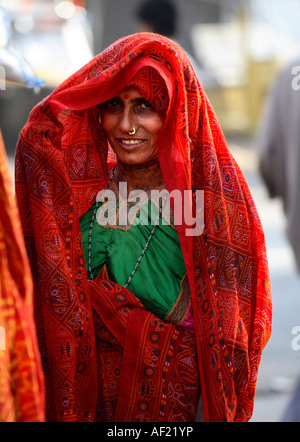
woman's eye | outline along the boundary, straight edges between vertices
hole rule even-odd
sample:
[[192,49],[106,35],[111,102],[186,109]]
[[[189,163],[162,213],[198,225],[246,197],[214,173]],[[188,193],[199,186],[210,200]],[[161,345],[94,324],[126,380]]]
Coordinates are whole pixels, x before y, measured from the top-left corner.
[[147,101],[143,99],[139,104],[139,106],[143,108],[144,109],[151,109],[153,108],[151,104]]
[[120,108],[122,105],[121,101],[116,97],[117,98],[113,98],[105,103],[104,102],[105,108],[113,110],[116,109]]

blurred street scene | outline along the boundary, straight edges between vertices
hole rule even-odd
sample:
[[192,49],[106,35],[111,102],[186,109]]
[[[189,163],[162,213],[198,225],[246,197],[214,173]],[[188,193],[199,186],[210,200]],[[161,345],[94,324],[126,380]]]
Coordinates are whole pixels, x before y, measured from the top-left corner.
[[[300,376],[300,322],[300,277],[297,273],[293,254],[285,233],[285,218],[280,199],[270,199],[258,171],[257,144],[257,135],[267,94],[280,69],[300,53],[300,0],[174,0],[180,17],[174,37],[195,59],[203,76],[201,80],[228,140],[229,147],[245,175],[258,208],[265,231],[271,276],[274,310],[273,333],[264,353],[259,375],[256,402],[252,422],[276,422],[281,420]],[[19,133],[26,122],[31,109],[63,81],[119,37],[140,31],[136,11],[142,0],[0,0],[0,84],[0,125],[8,154],[12,176],[15,149]]]
[[293,254],[285,234],[285,220],[281,202],[277,199],[270,199],[258,173],[257,162],[255,151],[255,139],[243,138],[234,139],[228,138],[229,145],[247,180],[260,215],[264,229],[266,240],[272,287],[273,307],[273,331],[269,342],[263,353],[262,361],[259,372],[255,405],[252,422],[277,422],[281,421],[292,396],[300,374],[300,342],[294,333],[297,329],[299,334],[300,314],[300,279],[297,273]]

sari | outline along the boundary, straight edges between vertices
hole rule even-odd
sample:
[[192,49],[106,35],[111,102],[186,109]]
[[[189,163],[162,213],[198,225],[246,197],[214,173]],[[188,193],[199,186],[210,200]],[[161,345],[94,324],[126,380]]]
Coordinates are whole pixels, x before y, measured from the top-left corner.
[[[182,49],[167,38],[152,33],[143,33],[121,38],[63,83],[60,87],[33,109],[28,122],[20,134],[16,157],[16,188],[24,233],[35,285],[37,325],[47,387],[47,420],[94,421],[99,413],[102,420],[107,412],[115,421],[188,421],[196,419],[200,392],[205,421],[248,421],[252,415],[258,371],[262,352],[271,334],[272,302],[264,236],[258,213],[243,175],[228,149],[226,141],[210,103]],[[190,204],[196,217],[197,190],[204,191],[204,234],[192,235],[187,233],[189,226],[185,219],[176,228],[188,279],[195,334],[176,324],[165,321],[146,309],[131,291],[108,278],[107,272],[100,272],[95,280],[88,281],[79,219],[94,205],[98,192],[106,188],[109,181],[109,171],[116,165],[99,120],[99,104],[111,99],[126,87],[145,66],[154,68],[164,81],[169,96],[165,121],[158,140],[158,157],[168,192],[188,190]]]
[[0,218],[0,422],[42,422],[44,418],[44,382],[36,335],[33,313],[33,289],[30,269],[26,254],[18,212],[13,192],[3,140],[0,131],[0,201],[1,205]]

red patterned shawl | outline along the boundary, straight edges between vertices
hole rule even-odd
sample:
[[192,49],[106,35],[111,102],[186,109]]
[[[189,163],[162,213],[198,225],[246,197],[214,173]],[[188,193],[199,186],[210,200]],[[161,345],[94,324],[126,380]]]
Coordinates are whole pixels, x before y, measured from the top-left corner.
[[263,230],[254,203],[242,173],[230,153],[214,112],[186,56],[176,44],[161,36],[145,33],[126,37],[116,42],[61,85],[57,90],[34,109],[27,124],[21,133],[17,150],[16,169],[16,187],[26,242],[34,276],[37,304],[38,330],[46,378],[49,387],[48,410],[56,410],[53,419],[72,420],[93,420],[96,399],[93,394],[96,378],[94,333],[89,292],[81,242],[79,219],[92,205],[99,190],[106,187],[108,180],[108,171],[113,161],[107,154],[107,144],[99,122],[98,104],[116,96],[144,66],[153,66],[165,81],[169,95],[169,108],[159,142],[159,158],[168,191],[192,189],[194,205],[195,190],[204,190],[205,232],[202,236],[189,237],[185,236],[186,225],[178,226],[179,237],[191,287],[204,415],[206,421],[248,421],[252,414],[258,370],[262,351],[269,338],[271,330],[271,304],[270,285]]
[[36,337],[33,313],[32,299],[33,291],[30,268],[26,254],[18,212],[14,198],[11,180],[8,169],[8,164],[1,134],[0,132],[0,262],[0,422],[35,422],[44,420],[44,384],[43,375]]

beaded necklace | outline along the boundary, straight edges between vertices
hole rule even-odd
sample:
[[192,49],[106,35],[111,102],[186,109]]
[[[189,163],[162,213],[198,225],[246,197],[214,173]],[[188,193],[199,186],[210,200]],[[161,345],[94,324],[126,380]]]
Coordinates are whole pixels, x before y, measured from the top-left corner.
[[[136,263],[134,268],[127,281],[127,282],[124,286],[125,288],[130,284],[131,280],[139,265],[148,247],[155,230],[156,227],[162,214],[160,209],[159,208],[159,212],[152,229],[150,234],[142,251]],[[93,213],[90,225],[89,231],[88,254],[88,267],[90,279],[94,279],[91,263],[91,257],[92,239],[92,235],[93,225],[96,217],[97,209],[98,211],[99,202],[96,201],[96,206]],[[115,167],[109,181],[108,185],[110,184],[116,172],[117,168],[118,167]]]

